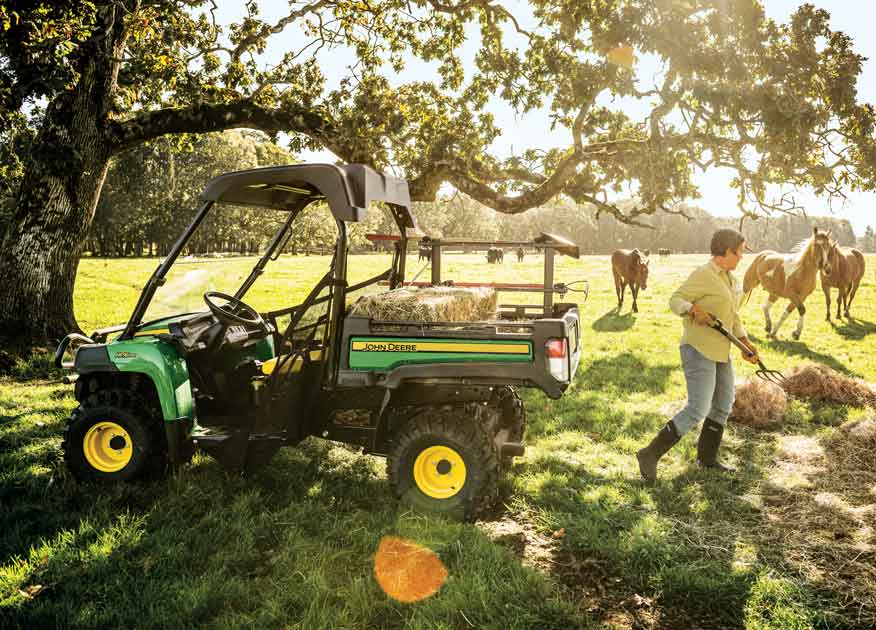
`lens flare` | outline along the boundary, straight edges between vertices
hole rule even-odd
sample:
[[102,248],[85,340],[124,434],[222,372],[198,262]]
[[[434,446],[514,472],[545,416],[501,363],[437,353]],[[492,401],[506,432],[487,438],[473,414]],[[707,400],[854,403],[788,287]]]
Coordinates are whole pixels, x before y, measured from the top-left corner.
[[630,69],[632,68],[636,60],[634,49],[628,45],[623,45],[607,51],[606,58],[610,63]]
[[401,602],[410,603],[422,600],[434,594],[440,589],[449,574],[443,563],[434,552],[424,547],[397,537],[387,536],[381,540],[374,561],[374,572],[377,582],[387,595]]

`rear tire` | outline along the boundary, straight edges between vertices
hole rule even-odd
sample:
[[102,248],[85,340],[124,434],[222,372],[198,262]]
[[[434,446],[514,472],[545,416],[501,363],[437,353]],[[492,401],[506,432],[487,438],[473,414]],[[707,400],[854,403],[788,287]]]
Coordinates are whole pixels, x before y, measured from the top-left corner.
[[424,411],[402,426],[393,440],[387,463],[387,474],[394,493],[405,503],[418,510],[445,515],[460,519],[470,518],[478,507],[489,502],[496,493],[499,467],[496,451],[490,438],[476,421],[459,408],[446,407]]
[[65,461],[72,475],[80,482],[92,481],[110,483],[163,476],[167,467],[167,444],[160,412],[139,393],[120,389],[108,389],[91,394],[73,411],[64,434],[62,446]]

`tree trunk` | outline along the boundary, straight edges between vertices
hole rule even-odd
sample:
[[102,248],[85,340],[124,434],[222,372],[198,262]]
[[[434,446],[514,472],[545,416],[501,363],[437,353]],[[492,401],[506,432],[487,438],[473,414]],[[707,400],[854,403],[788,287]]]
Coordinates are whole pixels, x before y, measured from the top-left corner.
[[123,18],[131,9],[116,3],[99,12],[99,22],[90,37],[81,44],[82,53],[77,62],[78,79],[75,88],[60,94],[48,105],[40,132],[32,148],[17,200],[16,210],[0,247],[0,336],[6,336],[13,344],[26,347],[54,342],[70,331],[79,331],[73,312],[73,290],[80,254],[100,196],[113,146],[108,139],[106,127],[117,86],[118,73],[127,36]]
[[94,213],[109,162],[109,148],[97,126],[93,103],[85,94],[69,93],[58,98],[47,109],[45,122],[30,157],[30,162],[21,186],[16,209],[0,248],[0,329],[0,333],[17,345],[28,346],[52,343],[70,332],[79,330],[73,314],[73,289],[83,242]]

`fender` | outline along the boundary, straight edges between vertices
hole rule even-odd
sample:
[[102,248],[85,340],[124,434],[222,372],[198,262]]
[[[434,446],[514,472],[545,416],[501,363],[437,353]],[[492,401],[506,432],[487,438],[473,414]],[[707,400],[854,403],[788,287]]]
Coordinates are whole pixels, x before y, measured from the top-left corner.
[[119,341],[108,344],[106,348],[110,361],[119,372],[140,373],[150,378],[156,388],[165,422],[192,418],[194,410],[192,391],[186,362],[172,345],[157,338],[145,338],[141,337],[125,341]]

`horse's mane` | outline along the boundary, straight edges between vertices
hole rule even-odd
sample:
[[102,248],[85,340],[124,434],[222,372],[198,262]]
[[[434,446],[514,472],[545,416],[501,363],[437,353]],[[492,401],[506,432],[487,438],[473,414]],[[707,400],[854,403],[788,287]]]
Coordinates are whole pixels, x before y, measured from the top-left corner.
[[792,247],[791,252],[799,254],[795,257],[794,261],[798,263],[804,259],[810,249],[814,246],[816,236],[812,235],[800,241]]

